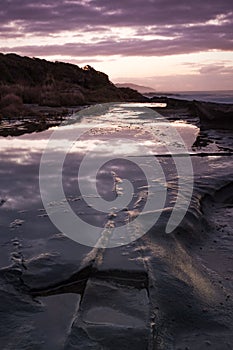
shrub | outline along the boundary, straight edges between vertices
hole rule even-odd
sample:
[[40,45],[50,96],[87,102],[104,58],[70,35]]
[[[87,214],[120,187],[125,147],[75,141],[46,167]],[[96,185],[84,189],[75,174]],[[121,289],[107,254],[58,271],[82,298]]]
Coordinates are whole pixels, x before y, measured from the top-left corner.
[[15,117],[19,117],[24,115],[25,109],[23,105],[22,99],[20,97],[13,94],[9,94],[1,98],[0,105],[0,111],[3,117],[10,118]]
[[6,95],[1,98],[0,105],[2,108],[12,105],[18,106],[22,106],[23,104],[22,99],[18,96],[12,93]]

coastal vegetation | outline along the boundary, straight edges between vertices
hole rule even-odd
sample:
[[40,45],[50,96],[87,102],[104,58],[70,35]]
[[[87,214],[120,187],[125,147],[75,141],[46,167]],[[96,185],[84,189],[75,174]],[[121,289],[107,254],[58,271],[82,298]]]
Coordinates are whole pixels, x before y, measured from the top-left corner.
[[50,62],[43,59],[24,57],[14,54],[0,54],[0,114],[1,118],[8,118],[41,115],[41,109],[38,107],[48,107],[53,108],[53,113],[56,113],[56,108],[65,108],[75,106],[81,106],[94,103],[114,102],[123,101],[143,101],[147,99],[136,91],[129,88],[117,88],[109,79],[107,75],[94,69],[88,65],[82,68],[76,65],[62,62]]

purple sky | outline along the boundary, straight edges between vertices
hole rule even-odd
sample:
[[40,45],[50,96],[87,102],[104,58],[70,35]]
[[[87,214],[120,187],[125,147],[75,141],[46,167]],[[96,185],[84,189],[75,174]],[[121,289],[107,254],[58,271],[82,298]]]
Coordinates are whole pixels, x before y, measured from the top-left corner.
[[78,1],[70,0],[48,0],[44,1],[22,0],[1,0],[0,7],[0,43],[2,52],[14,52],[24,55],[41,57],[53,60],[62,60],[79,64],[92,64],[95,68],[105,71],[113,81],[128,81],[145,84],[149,84],[156,88],[185,90],[190,89],[233,89],[232,77],[233,69],[233,7],[232,0],[181,0],[177,1],[171,0],[82,0]]

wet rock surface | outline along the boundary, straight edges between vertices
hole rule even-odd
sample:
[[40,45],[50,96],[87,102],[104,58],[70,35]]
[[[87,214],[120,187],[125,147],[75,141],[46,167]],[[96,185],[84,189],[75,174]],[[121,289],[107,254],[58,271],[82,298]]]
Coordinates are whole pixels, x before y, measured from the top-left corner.
[[[195,179],[192,200],[185,218],[173,233],[165,234],[165,228],[177,190],[176,178],[172,170],[170,158],[161,158],[161,163],[168,173],[169,195],[161,217],[153,228],[139,239],[124,246],[107,249],[86,247],[73,241],[56,230],[45,213],[38,193],[37,172],[41,149],[33,150],[31,157],[25,157],[19,162],[19,150],[11,151],[2,143],[7,156],[2,158],[1,187],[0,196],[4,202],[1,206],[1,231],[0,244],[2,249],[0,274],[1,286],[0,290],[1,304],[0,338],[2,349],[32,349],[45,350],[102,349],[106,350],[125,349],[202,349],[231,349],[233,341],[232,316],[233,285],[232,262],[232,189],[233,177],[230,156],[221,156],[222,147],[232,149],[232,135],[226,131],[206,131],[201,140],[193,144],[193,152],[206,152],[208,157],[192,157]],[[111,220],[111,229],[131,216],[133,209],[143,207],[141,190],[143,182],[138,174],[134,174],[141,195],[133,198],[132,203],[119,214],[107,216],[106,227]],[[68,199],[73,204],[73,208],[85,213],[92,209],[82,204],[72,182],[67,182]],[[37,148],[48,135],[42,134],[33,137]],[[142,228],[136,224],[126,234],[133,235]],[[62,201],[50,204],[54,211],[62,207]],[[29,139],[25,135],[22,141],[25,148],[25,141],[33,149]],[[74,162],[71,157],[69,179],[73,176],[71,169]],[[19,180],[14,182],[16,172]],[[105,177],[104,188],[108,182]],[[219,156],[210,155],[219,152]]]
[[146,289],[139,290],[132,287],[131,288],[123,287],[118,283],[107,282],[89,278],[84,295],[81,301],[78,314],[75,318],[64,349],[79,349],[94,348],[99,349],[103,348],[116,349],[140,349],[147,348],[150,335],[149,318],[149,301]]

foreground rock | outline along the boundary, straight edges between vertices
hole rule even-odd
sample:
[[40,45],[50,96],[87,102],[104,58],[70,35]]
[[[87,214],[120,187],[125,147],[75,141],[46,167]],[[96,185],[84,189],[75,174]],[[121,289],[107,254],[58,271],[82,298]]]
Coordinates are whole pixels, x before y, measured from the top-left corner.
[[56,126],[57,126],[62,122],[58,120],[47,120],[41,121],[37,119],[34,120],[18,121],[12,121],[9,123],[5,122],[0,125],[0,136],[6,137],[11,136],[18,136],[31,133],[44,131],[51,127]]
[[[19,149],[10,144],[10,151],[15,151],[12,156],[5,150],[6,160],[2,159],[1,182],[1,232],[0,241],[1,249],[0,289],[1,305],[0,342],[4,350],[76,350],[112,350],[121,349],[134,350],[203,349],[228,350],[233,342],[232,316],[233,304],[233,282],[232,259],[233,254],[232,211],[232,186],[233,182],[232,161],[231,157],[213,156],[211,152],[206,159],[192,157],[195,178],[192,201],[184,219],[173,233],[166,234],[165,229],[178,193],[179,179],[171,158],[160,157],[168,188],[167,199],[161,217],[147,234],[137,222],[132,221],[132,228],[126,226],[122,236],[134,238],[136,233],[142,233],[141,238],[127,245],[110,249],[86,247],[72,241],[67,237],[56,231],[43,209],[37,186],[39,150],[36,157],[19,162]],[[101,218],[106,224],[107,231],[103,229],[99,239],[106,241],[117,225],[132,219],[132,209],[141,209],[144,204],[143,190],[139,197],[133,196],[132,205],[121,213]],[[66,199],[78,213],[86,212],[89,216],[93,214],[88,205],[81,204],[74,182],[68,182],[72,190]],[[163,111],[182,119],[177,111],[187,114],[190,121],[193,112],[191,103],[182,106],[182,102],[171,101],[170,106]],[[210,130],[211,140],[214,144],[213,134],[219,139],[228,140],[226,131]],[[50,203],[53,211],[59,210],[63,215],[64,199]],[[134,172],[135,188],[144,189],[142,176]],[[64,180],[76,178],[76,169],[68,173]],[[158,197],[155,191],[149,198],[155,205]],[[155,216],[157,208],[142,215]],[[72,157],[67,167],[70,171],[74,163]],[[228,145],[232,146],[232,133],[230,132]],[[96,113],[102,111],[104,106],[100,106]],[[157,181],[157,173],[152,176]]]
[[74,321],[65,346],[65,350],[108,349],[115,350],[119,349],[126,350],[147,349],[150,335],[149,320],[149,308],[150,304],[146,289],[139,290],[125,287],[109,282],[97,280],[92,278],[88,280],[87,286],[77,315]]

